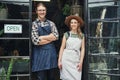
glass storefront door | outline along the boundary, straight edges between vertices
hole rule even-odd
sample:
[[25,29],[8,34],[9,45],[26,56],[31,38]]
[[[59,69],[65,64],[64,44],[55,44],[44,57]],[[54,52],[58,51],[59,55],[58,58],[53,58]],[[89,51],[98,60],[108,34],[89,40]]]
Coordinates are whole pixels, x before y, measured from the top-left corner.
[[[85,20],[89,22],[88,23],[86,27],[86,44],[88,44],[86,47],[86,55],[88,62],[88,67],[84,66],[85,70],[85,73],[88,69],[88,79],[86,79],[86,73],[84,76],[84,80],[120,80],[120,1],[118,0],[84,0],[88,2],[85,4],[89,6],[87,6],[87,11],[85,11],[89,13],[85,13],[83,14],[87,14],[88,18]],[[32,19],[32,0],[0,0],[0,80],[6,80],[6,78],[10,78],[12,80],[30,80],[30,62],[31,46],[30,31]],[[56,24],[59,26],[58,29],[60,33],[60,34],[62,38],[62,33],[65,33],[64,29],[66,30],[63,24],[62,19],[59,21],[57,17],[55,17],[51,14],[49,14],[48,17],[53,16],[54,21],[55,21],[60,23]],[[51,10],[49,8],[49,12],[52,13]],[[53,6],[55,8],[53,3],[52,7]],[[72,2],[72,0],[69,1]],[[84,69],[83,72],[84,74]]]
[[31,20],[32,14],[31,16],[32,8],[31,10],[32,6],[31,5],[32,1],[30,0],[0,0],[0,80],[30,80],[30,59],[31,47],[30,30],[32,22]]
[[87,45],[88,51],[87,49],[88,57],[88,80],[120,80],[120,1],[118,0],[88,0],[88,19],[87,36],[88,36],[87,39],[88,43],[87,41],[88,47]]

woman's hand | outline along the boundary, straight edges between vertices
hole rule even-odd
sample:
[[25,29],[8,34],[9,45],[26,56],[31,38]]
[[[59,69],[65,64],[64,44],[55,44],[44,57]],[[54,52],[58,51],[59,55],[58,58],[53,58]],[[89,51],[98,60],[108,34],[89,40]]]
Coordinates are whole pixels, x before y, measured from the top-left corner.
[[77,68],[79,72],[82,71],[82,64],[80,63],[78,63]]
[[59,60],[58,62],[58,68],[61,69],[62,69],[62,64]]

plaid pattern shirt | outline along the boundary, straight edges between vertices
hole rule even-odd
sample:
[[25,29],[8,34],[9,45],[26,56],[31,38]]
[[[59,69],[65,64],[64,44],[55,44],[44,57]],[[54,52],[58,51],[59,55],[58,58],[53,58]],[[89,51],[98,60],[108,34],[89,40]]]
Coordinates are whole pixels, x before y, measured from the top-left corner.
[[[55,23],[51,21],[46,19],[44,22],[42,22],[38,19],[36,19],[32,24],[32,30],[31,35],[33,36],[31,36],[33,44],[35,45],[39,45],[40,39],[39,35],[40,36],[38,33],[38,27],[41,26],[39,27],[49,26],[50,24],[51,30],[51,31],[58,40],[59,35],[55,24]],[[48,22],[49,22],[49,23],[48,24]]]

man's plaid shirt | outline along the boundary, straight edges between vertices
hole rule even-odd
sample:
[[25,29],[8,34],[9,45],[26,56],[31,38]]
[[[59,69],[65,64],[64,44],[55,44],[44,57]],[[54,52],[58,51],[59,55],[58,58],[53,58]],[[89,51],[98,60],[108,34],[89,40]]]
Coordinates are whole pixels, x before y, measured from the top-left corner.
[[51,30],[51,31],[58,40],[59,33],[58,35],[58,31],[54,22],[51,21],[46,19],[44,22],[42,22],[38,19],[36,19],[32,24],[32,33],[31,31],[32,37],[31,36],[32,40],[32,43],[33,41],[34,45],[39,45],[40,39],[39,35],[40,36],[38,33],[38,27],[40,27],[49,26],[50,24]]

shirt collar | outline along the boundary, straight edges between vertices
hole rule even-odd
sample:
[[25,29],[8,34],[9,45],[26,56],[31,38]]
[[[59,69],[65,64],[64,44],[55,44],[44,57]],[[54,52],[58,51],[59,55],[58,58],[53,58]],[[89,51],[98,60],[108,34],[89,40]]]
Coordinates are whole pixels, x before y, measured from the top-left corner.
[[[37,22],[41,22],[38,18],[36,20]],[[43,22],[46,22],[47,21],[46,17],[45,20]]]

